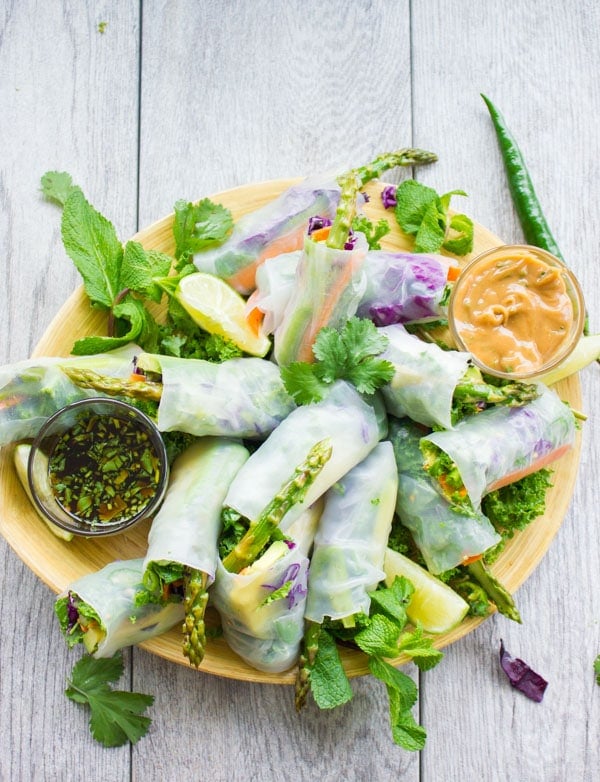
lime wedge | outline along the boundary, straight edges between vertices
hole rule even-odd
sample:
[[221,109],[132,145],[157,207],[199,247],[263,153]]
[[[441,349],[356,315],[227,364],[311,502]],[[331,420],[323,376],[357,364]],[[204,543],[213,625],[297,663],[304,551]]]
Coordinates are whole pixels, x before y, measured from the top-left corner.
[[17,475],[34,509],[46,524],[53,534],[62,539],[68,541],[73,539],[73,533],[64,530],[50,521],[39,511],[32,498],[27,475],[29,453],[32,447],[28,444],[23,443],[16,446],[14,450],[14,462]]
[[268,352],[271,344],[267,337],[259,335],[246,318],[246,301],[237,292],[222,279],[211,274],[198,272],[183,277],[179,283],[175,296],[180,303],[196,323],[207,332],[228,338],[242,350],[251,355],[262,357]]
[[413,596],[407,608],[408,619],[414,624],[420,622],[426,632],[439,634],[451,630],[462,621],[468,610],[468,604],[452,589],[419,565],[403,555],[388,548],[386,552],[384,563],[385,579],[386,586],[390,586],[396,576],[402,576],[411,582],[415,589]]

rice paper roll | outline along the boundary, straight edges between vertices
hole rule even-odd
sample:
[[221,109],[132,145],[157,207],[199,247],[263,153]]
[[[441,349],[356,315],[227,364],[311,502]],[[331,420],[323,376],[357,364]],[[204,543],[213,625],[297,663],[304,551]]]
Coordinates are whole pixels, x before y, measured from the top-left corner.
[[343,619],[357,613],[369,614],[370,602],[369,594],[385,576],[383,563],[395,508],[398,480],[392,444],[387,441],[378,444],[365,459],[346,474],[325,496],[324,510],[320,520],[310,564],[305,618],[320,624],[326,618]]
[[219,559],[216,580],[211,589],[211,600],[221,618],[224,637],[231,649],[250,665],[262,671],[277,673],[288,669],[297,662],[304,631],[304,613],[307,593],[308,553],[313,539],[320,511],[319,504],[305,511],[295,525],[295,539],[272,543],[263,555],[251,565],[238,574],[227,572]]
[[357,309],[357,315],[371,320],[378,326],[419,322],[445,317],[446,309],[442,304],[446,288],[449,268],[452,264],[451,260],[440,255],[415,254],[402,252],[370,251],[365,258],[364,269],[367,285]]
[[[142,581],[143,558],[112,562],[97,572],[86,575],[72,583],[56,600],[55,609],[63,633],[70,647],[83,640],[88,652],[97,658],[111,657],[119,650],[127,646],[134,645],[164,633],[183,620],[184,610],[181,602],[172,602],[162,605],[147,602],[139,606],[135,596],[145,591]],[[89,629],[84,633],[80,624]]]
[[401,323],[380,328],[380,332],[389,338],[389,345],[380,357],[394,364],[395,373],[391,381],[381,388],[387,411],[398,418],[407,417],[426,426],[440,426],[450,430],[452,426],[451,413],[454,393],[456,386],[467,370],[471,357],[470,353],[443,349],[433,343],[427,343],[415,336],[408,333]]
[[408,419],[390,421],[390,439],[393,445],[399,478],[396,511],[401,523],[409,529],[429,571],[437,575],[464,563],[472,557],[480,555],[500,542],[501,538],[487,517],[480,512],[467,511],[451,504],[436,490],[423,468],[423,458],[420,447],[420,441],[423,436],[423,430]]
[[237,221],[229,238],[218,247],[201,251],[194,256],[194,262],[199,271],[210,273],[223,278],[242,294],[247,295],[255,288],[256,269],[268,258],[302,248],[309,218],[317,214],[323,217],[334,218],[341,190],[332,175],[308,177],[289,188],[273,201],[241,218]]
[[325,242],[316,242],[306,236],[303,253],[297,265],[294,287],[280,323],[274,333],[274,356],[277,363],[282,366],[296,361],[313,362],[312,347],[318,333],[322,327],[340,327],[355,314],[366,283],[362,268],[367,249],[366,239],[362,233],[357,233],[353,249],[336,249],[328,247]]
[[106,395],[93,389],[84,389],[74,384],[62,370],[62,366],[88,369],[111,377],[126,378],[132,372],[134,355],[140,350],[136,345],[129,345],[107,353],[80,357],[39,357],[0,367],[0,446],[34,437],[48,418],[66,405],[81,399]]
[[343,381],[337,381],[332,387],[326,398],[319,402],[298,407],[273,432],[250,457],[233,480],[223,504],[251,520],[257,518],[314,445],[327,437],[332,442],[332,455],[309,489],[303,502],[296,505],[288,511],[281,526],[284,531],[308,507],[353,467],[365,458],[386,433],[381,427],[387,424],[379,418],[374,407],[363,400],[354,387]]
[[455,498],[464,493],[474,508],[478,509],[482,498],[485,494],[509,484],[549,464],[570,449],[575,441],[576,427],[573,413],[554,391],[538,383],[539,397],[519,408],[490,408],[460,421],[452,431],[434,432],[421,439],[421,447],[425,460],[425,467],[438,482],[442,493]]
[[297,266],[303,251],[299,250],[269,258],[258,269],[256,273],[256,288],[248,300],[247,305],[247,312],[257,309],[264,313],[260,328],[261,335],[266,336],[272,335],[282,321],[285,310],[294,290]]
[[248,451],[241,443],[221,438],[206,437],[197,441],[187,448],[175,461],[171,469],[169,485],[162,505],[152,522],[148,538],[148,547],[144,562],[145,583],[148,588],[157,587],[160,576],[153,577],[154,572],[160,574],[165,567],[177,566],[195,569],[208,575],[208,585],[214,581],[218,552],[217,544],[221,526],[221,512],[223,500],[231,482],[248,457]]
[[138,366],[146,371],[153,371],[162,374],[162,393],[158,408],[157,426],[162,431],[180,431],[199,436],[215,436],[253,438],[260,439],[266,437],[295,407],[295,403],[285,390],[278,367],[269,361],[258,358],[237,358],[218,363],[197,359],[187,359],[151,354],[141,354],[138,358]]

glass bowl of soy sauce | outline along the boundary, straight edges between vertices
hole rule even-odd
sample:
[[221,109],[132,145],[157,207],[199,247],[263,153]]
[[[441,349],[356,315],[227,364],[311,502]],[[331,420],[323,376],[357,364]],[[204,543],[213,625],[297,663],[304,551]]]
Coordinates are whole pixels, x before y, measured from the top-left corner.
[[117,399],[95,397],[77,401],[61,409],[46,421],[33,442],[28,461],[28,482],[35,505],[51,522],[76,535],[89,537],[110,535],[120,532],[153,515],[160,507],[167,488],[169,472],[166,448],[160,433],[153,421],[136,407]]

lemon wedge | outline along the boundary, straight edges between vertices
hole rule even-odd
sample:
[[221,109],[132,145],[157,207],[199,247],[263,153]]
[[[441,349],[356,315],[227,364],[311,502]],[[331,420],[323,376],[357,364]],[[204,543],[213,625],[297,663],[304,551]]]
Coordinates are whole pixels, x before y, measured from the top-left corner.
[[69,541],[73,539],[73,533],[67,531],[56,525],[46,518],[38,509],[34,502],[29,485],[27,474],[29,454],[31,447],[29,444],[23,443],[16,446],[14,450],[14,462],[17,475],[33,507],[40,517],[46,524],[52,533],[63,540]]
[[207,273],[199,272],[190,274],[182,278],[175,294],[176,298],[196,323],[206,331],[229,339],[245,352],[251,355],[262,357],[267,353],[271,345],[270,340],[265,336],[259,336],[249,323],[246,316],[246,301],[222,279]]
[[468,610],[468,604],[451,588],[407,557],[388,548],[386,552],[384,563],[385,579],[386,586],[390,587],[396,576],[403,576],[413,584],[415,590],[411,600],[406,610],[409,620],[414,624],[420,622],[426,632],[439,634],[449,631],[459,624],[465,616]]

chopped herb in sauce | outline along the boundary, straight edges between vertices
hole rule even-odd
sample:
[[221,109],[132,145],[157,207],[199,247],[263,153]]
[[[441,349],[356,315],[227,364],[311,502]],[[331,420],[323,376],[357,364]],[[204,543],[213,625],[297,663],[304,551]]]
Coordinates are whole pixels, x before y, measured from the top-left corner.
[[146,507],[157,491],[160,477],[159,459],[148,434],[133,422],[114,415],[104,416],[89,412],[79,414],[76,424],[59,437],[49,458],[49,476],[57,501],[69,514],[91,524],[116,522],[136,515]]

